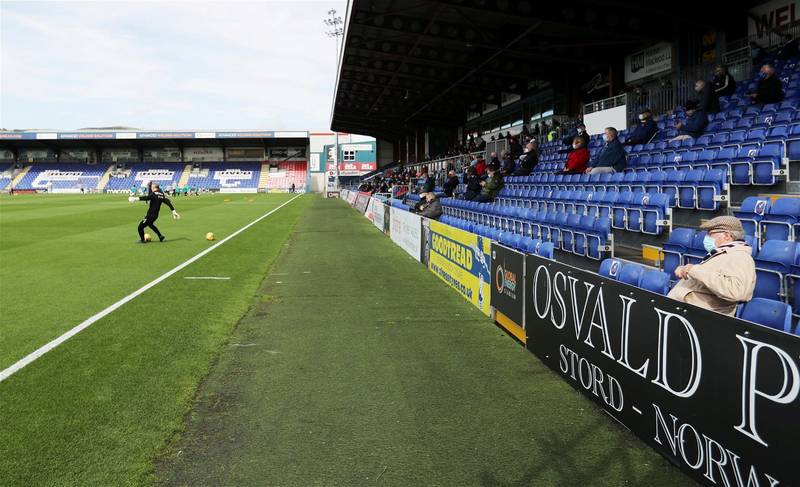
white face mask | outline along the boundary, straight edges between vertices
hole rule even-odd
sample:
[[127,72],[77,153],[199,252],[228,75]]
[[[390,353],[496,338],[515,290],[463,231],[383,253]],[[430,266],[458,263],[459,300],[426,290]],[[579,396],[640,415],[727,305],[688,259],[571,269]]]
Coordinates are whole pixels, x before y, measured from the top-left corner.
[[580,128],[578,128],[577,131],[578,134],[582,134],[584,131],[584,129]]
[[702,91],[703,87],[702,85],[695,85],[695,91],[698,92]]
[[574,143],[573,146],[572,144],[573,149],[577,150],[579,148],[579,144]]
[[639,120],[642,121],[644,121],[646,119],[645,115],[641,114],[639,116]]
[[603,137],[604,141],[606,142],[610,142],[612,140],[610,136],[608,134],[604,134]]

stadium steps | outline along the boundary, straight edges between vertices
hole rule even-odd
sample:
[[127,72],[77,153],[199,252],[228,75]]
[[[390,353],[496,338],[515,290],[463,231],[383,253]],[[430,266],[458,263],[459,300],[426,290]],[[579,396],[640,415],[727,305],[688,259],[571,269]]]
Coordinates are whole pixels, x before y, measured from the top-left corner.
[[115,166],[115,165],[111,163],[98,182],[96,189],[99,191],[103,191],[107,185]]
[[11,182],[9,188],[15,188],[19,184],[28,172],[32,169],[32,165],[28,165],[23,167],[14,177]]
[[269,178],[269,174],[270,164],[265,162],[261,167],[261,171],[259,176],[258,187],[259,190],[267,188]]
[[184,169],[180,178],[176,186],[182,188],[187,186],[190,177],[192,173],[192,164],[187,164]]

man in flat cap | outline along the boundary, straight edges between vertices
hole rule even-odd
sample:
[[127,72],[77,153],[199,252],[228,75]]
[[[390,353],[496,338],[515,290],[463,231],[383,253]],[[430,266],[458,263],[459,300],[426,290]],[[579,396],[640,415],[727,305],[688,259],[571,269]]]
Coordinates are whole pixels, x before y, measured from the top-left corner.
[[700,227],[708,232],[704,240],[704,246],[708,253],[701,263],[695,265],[689,264],[677,268],[674,273],[680,280],[670,292],[667,297],[732,316],[738,303],[748,301],[752,298],[756,280],[755,266],[752,256],[752,248],[744,242],[744,231],[740,221],[734,216],[719,216],[708,221]]

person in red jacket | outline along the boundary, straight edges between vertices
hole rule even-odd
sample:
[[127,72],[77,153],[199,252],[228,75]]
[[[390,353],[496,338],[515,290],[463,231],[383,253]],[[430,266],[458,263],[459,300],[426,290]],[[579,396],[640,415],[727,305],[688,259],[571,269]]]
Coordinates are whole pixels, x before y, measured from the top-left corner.
[[483,177],[484,173],[485,173],[487,164],[483,156],[478,156],[475,168],[476,168],[476,172],[479,177]]
[[579,137],[575,137],[572,142],[573,150],[569,152],[568,158],[563,173],[566,174],[581,174],[585,172],[590,158],[590,154],[588,149],[585,145],[585,141]]

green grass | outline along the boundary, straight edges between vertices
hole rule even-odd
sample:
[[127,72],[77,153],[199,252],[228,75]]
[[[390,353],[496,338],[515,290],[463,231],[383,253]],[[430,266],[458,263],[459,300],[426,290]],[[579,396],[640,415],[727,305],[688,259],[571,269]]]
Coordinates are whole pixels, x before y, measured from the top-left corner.
[[300,486],[546,486],[695,485],[691,480],[597,408],[476,310],[341,201],[313,199],[298,223],[289,244],[264,281],[255,306],[239,324],[230,342],[242,345],[225,349],[200,391],[184,432],[157,466],[156,476],[163,485]]
[[[251,305],[255,291],[311,197],[303,196],[98,322],[0,384],[0,485],[139,485],[149,483],[154,458],[180,426],[198,385],[239,319]],[[184,218],[173,222],[164,210],[158,225],[169,241],[135,246],[137,224],[145,210],[143,204],[130,204],[119,196],[48,196],[3,197],[0,201],[0,370],[212,244],[203,239],[206,231],[213,231],[220,239],[289,199],[289,195],[211,195],[174,201]],[[183,280],[183,276],[229,276],[229,281]]]

